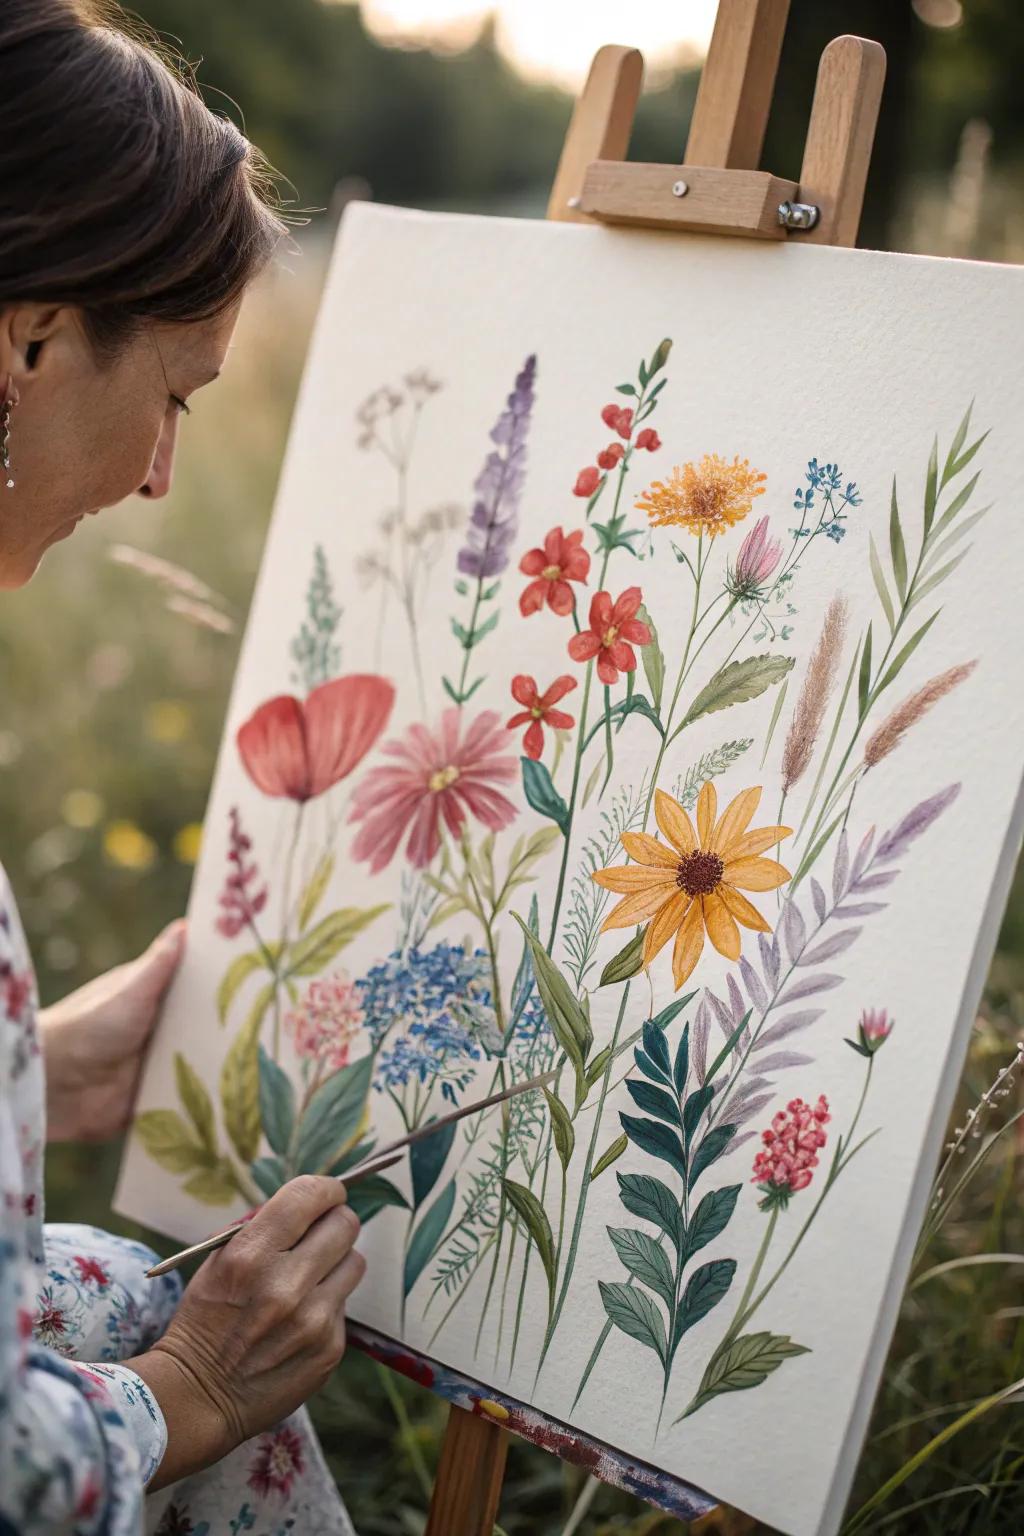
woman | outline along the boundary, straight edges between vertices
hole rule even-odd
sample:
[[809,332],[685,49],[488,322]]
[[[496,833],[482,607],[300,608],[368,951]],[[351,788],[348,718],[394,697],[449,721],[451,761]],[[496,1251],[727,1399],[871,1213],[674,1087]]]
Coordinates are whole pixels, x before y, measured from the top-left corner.
[[[128,1119],[142,1050],[184,945],[183,921],[171,924],[142,955],[38,1014],[36,982],[9,884],[0,869],[0,1534],[161,1532],[163,1536],[344,1532],[351,1530],[301,1403],[324,1383],[344,1351],[344,1306],[365,1268],[353,1245],[359,1226],[337,1181],[305,1176],[280,1189],[238,1237],[206,1261],[183,1294],[177,1277],[146,1281],[151,1251],[87,1227],[42,1227],[42,1154],[47,1120],[50,1138],[110,1138]],[[0,21],[0,587],[28,583],[48,546],[71,535],[80,519],[128,496],[162,497],[170,485],[178,420],[192,394],[217,377],[247,284],[270,257],[285,227],[272,210],[266,164],[232,125],[207,111],[186,71],[164,60],[107,0],[2,0]]]

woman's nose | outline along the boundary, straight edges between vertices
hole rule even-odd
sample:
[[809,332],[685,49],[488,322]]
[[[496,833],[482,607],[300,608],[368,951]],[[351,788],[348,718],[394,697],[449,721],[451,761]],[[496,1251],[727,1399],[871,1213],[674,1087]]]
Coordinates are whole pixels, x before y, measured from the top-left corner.
[[172,415],[166,420],[157,443],[149,473],[137,493],[151,499],[167,496],[172,484],[177,426],[177,415]]

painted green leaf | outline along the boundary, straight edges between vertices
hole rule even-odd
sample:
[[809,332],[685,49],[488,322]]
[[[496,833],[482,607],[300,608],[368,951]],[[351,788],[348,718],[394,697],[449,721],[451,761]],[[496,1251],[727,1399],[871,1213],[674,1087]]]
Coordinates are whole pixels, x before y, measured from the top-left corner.
[[220,1097],[225,1128],[235,1150],[244,1163],[250,1163],[258,1152],[261,1128],[259,1084],[259,1035],[262,1016],[254,1011],[236,1035],[225,1057],[220,1073]]
[[766,734],[764,744],[760,766],[764,766],[770,745],[784,705],[790,681],[787,677],[778,691]]
[[176,1110],[150,1110],[138,1115],[134,1123],[134,1130],[149,1156],[167,1171],[178,1174],[210,1165],[210,1154],[195,1138],[193,1132]]
[[890,631],[894,631],[896,622],[894,607],[886,583],[879,555],[875,544],[873,535],[869,535],[869,563],[877,594],[881,603]]
[[350,908],[339,909],[325,918],[288,948],[287,974],[305,976],[318,975],[345,946],[379,916],[389,909],[390,904],[386,903],[368,909]]
[[296,1149],[296,1172],[317,1172],[326,1167],[358,1132],[364,1116],[373,1068],[373,1056],[368,1055],[334,1073],[324,1082],[312,1097],[300,1121]]
[[618,1159],[626,1149],[628,1142],[627,1136],[623,1133],[612,1142],[594,1164],[590,1176],[590,1182],[594,1180]]
[[287,1075],[260,1045],[258,1049],[259,1079],[259,1108],[263,1131],[272,1151],[284,1157],[289,1148],[294,1126],[295,1103],[293,1086]]
[[684,1094],[689,1068],[689,1023],[685,1024],[678,1043],[673,1064],[673,1081],[676,1091],[680,1095]]
[[973,398],[959,425],[949,448],[943,469],[940,488],[944,487],[954,473],[953,467],[965,441],[974,404]]
[[370,1136],[350,1144],[341,1155],[327,1168],[327,1175],[334,1177],[342,1177],[348,1170],[356,1167],[368,1159],[376,1144],[374,1137]]
[[659,1121],[631,1116],[620,1111],[620,1121],[629,1139],[642,1150],[668,1163],[685,1178],[686,1168],[682,1144],[676,1131]]
[[940,538],[962,510],[972,496],[980,477],[979,471],[959,491],[933,527],[930,543]]
[[589,1021],[567,982],[547,953],[538,937],[533,934],[517,913],[512,913],[519,925],[530,950],[534,973],[543,1006],[556,1040],[575,1070],[579,1087],[585,1092],[586,1061],[593,1043],[593,1036]]
[[252,1178],[262,1193],[269,1199],[286,1181],[287,1177],[284,1166],[278,1156],[263,1156],[254,1160],[250,1165],[249,1171]]
[[216,1002],[219,1021],[224,1024],[232,1002],[243,983],[252,973],[263,968],[265,964],[265,957],[257,950],[237,956],[228,968],[217,991]]
[[692,1156],[688,1184],[688,1189],[692,1191],[702,1173],[724,1154],[735,1134],[735,1126],[728,1125],[712,1128],[702,1140]]
[[686,1099],[683,1111],[683,1127],[688,1148],[701,1118],[713,1098],[713,1088],[710,1082],[706,1081],[703,1085],[695,1089]]
[[637,1228],[617,1228],[609,1226],[607,1231],[621,1261],[634,1278],[659,1295],[670,1310],[674,1306],[675,1282],[665,1250],[647,1234]]
[[683,1234],[683,1221],[680,1203],[669,1188],[660,1180],[650,1175],[638,1174],[617,1174],[621,1203],[631,1213],[656,1225],[669,1236],[678,1248]]
[[671,1082],[671,1062],[664,1032],[657,1027],[652,1019],[644,1020],[642,1028],[642,1039],[645,1052],[656,1065],[667,1080]]
[[972,460],[987,438],[991,429],[988,429],[958,457],[952,467],[950,479],[961,472]]
[[625,1086],[636,1106],[645,1113],[676,1127],[681,1127],[681,1114],[676,1098],[664,1089],[651,1082],[636,1078],[627,1078]]
[[923,527],[926,539],[932,527],[936,507],[938,474],[937,461],[938,446],[936,437],[933,442],[927,471],[924,504]]
[[664,1031],[687,1006],[696,995],[696,991],[691,991],[669,1004],[657,1014],[650,1021],[656,1029]]
[[636,617],[649,628],[652,637],[650,643],[641,648],[641,658],[654,709],[660,713],[665,677],[665,660],[660,646],[656,628],[645,605],[641,604],[637,611]]
[[214,1167],[202,1169],[187,1180],[183,1186],[185,1192],[205,1204],[216,1206],[231,1204],[240,1194],[230,1162],[222,1158]]
[[970,546],[960,552],[916,587],[908,607],[908,611],[926,597],[954,571],[970,551]]
[[400,1190],[389,1180],[380,1175],[371,1175],[355,1183],[348,1193],[348,1203],[364,1224],[385,1207],[391,1206],[409,1209],[409,1203]]
[[757,1387],[787,1359],[810,1352],[806,1347],[792,1342],[789,1336],[773,1335],[767,1331],[738,1337],[713,1354],[704,1373],[695,1395],[677,1422],[695,1412],[714,1397],[722,1393]]
[[547,1278],[549,1291],[549,1311],[553,1304],[556,1280],[554,1245],[550,1224],[544,1208],[534,1193],[525,1186],[506,1178],[501,1181],[506,1197],[524,1224],[536,1248]]
[[180,1052],[175,1052],[174,1065],[176,1082],[179,1098],[195,1130],[201,1144],[213,1158],[218,1152],[213,1106],[205,1085]]
[[568,806],[556,789],[546,765],[523,756],[521,760],[524,793],[528,803],[535,811],[556,823],[563,835],[567,835],[570,819]]
[[901,603],[905,600],[907,587],[907,566],[905,546],[899,515],[895,476],[892,481],[889,538],[894,577]]
[[872,626],[869,622],[862,653],[858,684],[858,708],[860,717],[863,718],[867,711],[871,690]]
[[427,1209],[413,1233],[406,1255],[403,1280],[404,1294],[409,1295],[421,1273],[436,1251],[444,1235],[455,1200],[456,1182],[454,1178],[448,1182],[435,1202]]
[[649,1296],[637,1287],[621,1283],[599,1281],[599,1288],[606,1313],[612,1324],[631,1337],[655,1351],[664,1364],[667,1348],[665,1324],[661,1314]]
[[719,1259],[708,1262],[694,1271],[685,1289],[677,1320],[676,1328],[678,1339],[704,1318],[722,1300],[729,1289],[736,1270],[736,1261],[732,1259]]
[[335,857],[332,851],[321,856],[308,883],[301,895],[298,910],[298,925],[300,933],[305,930],[326,890],[335,866]]
[[542,1091],[548,1104],[555,1147],[563,1170],[567,1168],[572,1157],[575,1144],[575,1134],[573,1125],[568,1111],[560,1099],[545,1087]]
[[937,618],[942,609],[938,609],[929,618],[915,633],[890,664],[878,685],[876,691],[876,697],[881,694],[890,683],[894,680],[910,657],[920,644]]
[[456,1122],[448,1122],[432,1134],[413,1144],[409,1149],[409,1158],[412,1183],[414,1209],[419,1208],[433,1189],[442,1172],[453,1144],[457,1128]]
[[642,968],[642,960],[646,929],[646,925],[607,963],[602,971],[599,986],[603,987],[628,980],[639,973]]
[[586,1083],[589,1090],[600,1079],[613,1056],[612,1048],[609,1046],[604,1048],[592,1058],[588,1066],[586,1074]]
[[721,1234],[732,1216],[743,1185],[737,1184],[712,1191],[703,1197],[693,1214],[685,1235],[684,1255],[687,1260]]
[[770,687],[781,682],[794,666],[794,657],[762,655],[729,662],[718,671],[700,692],[689,709],[683,723],[687,725],[706,715],[758,697]]

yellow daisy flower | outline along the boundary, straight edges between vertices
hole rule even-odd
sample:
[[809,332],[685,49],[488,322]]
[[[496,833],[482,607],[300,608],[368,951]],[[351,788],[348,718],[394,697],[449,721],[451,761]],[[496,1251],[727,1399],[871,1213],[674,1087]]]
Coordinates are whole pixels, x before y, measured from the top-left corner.
[[751,787],[735,797],[717,821],[717,794],[710,781],[703,786],[696,805],[697,829],[683,807],[666,792],[655,790],[656,821],[666,843],[644,833],[623,833],[621,843],[633,864],[596,870],[591,876],[598,885],[624,896],[601,925],[603,930],[633,926],[649,919],[643,950],[643,965],[645,969],[674,934],[673,979],[677,991],[692,973],[703,950],[705,931],[716,949],[729,960],[739,960],[741,949],[739,926],[770,933],[771,926],[739,888],[757,892],[775,890],[791,877],[787,868],[761,854],[793,831],[784,825],[747,830],[761,798],[761,787]]
[[698,466],[687,462],[681,469],[676,465],[667,481],[654,481],[634,505],[646,513],[652,526],[680,525],[697,534],[705,533],[712,539],[749,515],[755,497],[764,493],[766,474],[750,468],[749,460],[736,458],[730,464],[716,454],[704,454]]

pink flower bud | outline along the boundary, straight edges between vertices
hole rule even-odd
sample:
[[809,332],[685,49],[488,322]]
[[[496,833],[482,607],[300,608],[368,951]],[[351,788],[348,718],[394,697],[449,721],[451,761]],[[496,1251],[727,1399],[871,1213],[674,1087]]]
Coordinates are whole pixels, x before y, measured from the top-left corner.
[[632,409],[621,409],[615,422],[611,424],[622,438],[628,439],[632,431],[633,413]]
[[639,433],[635,441],[635,446],[639,449],[646,449],[652,452],[662,447],[661,441],[655,429],[649,428],[643,428]]
[[604,470],[613,470],[623,456],[625,451],[620,443],[612,443],[597,455],[597,465]]

